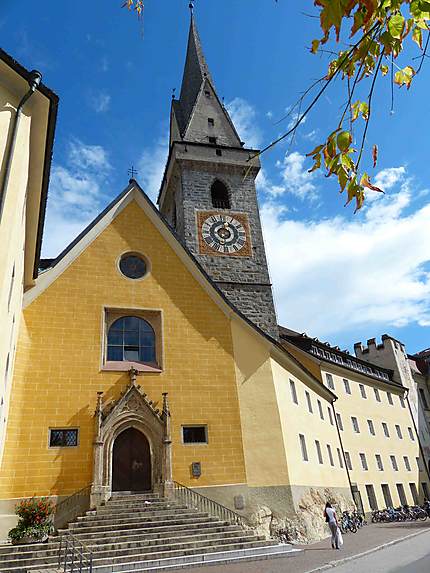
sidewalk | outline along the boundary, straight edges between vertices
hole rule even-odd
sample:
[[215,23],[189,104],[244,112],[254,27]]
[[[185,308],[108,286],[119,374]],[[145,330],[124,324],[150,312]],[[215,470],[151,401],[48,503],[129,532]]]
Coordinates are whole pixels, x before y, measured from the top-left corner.
[[193,568],[185,568],[181,571],[193,573],[306,573],[320,568],[336,560],[340,560],[379,548],[387,543],[398,541],[406,537],[430,531],[430,521],[421,522],[393,523],[383,524],[369,524],[354,534],[349,533],[344,535],[344,546],[339,552],[331,549],[329,539],[310,545],[300,545],[294,546],[304,550],[292,557],[221,565],[211,565]]

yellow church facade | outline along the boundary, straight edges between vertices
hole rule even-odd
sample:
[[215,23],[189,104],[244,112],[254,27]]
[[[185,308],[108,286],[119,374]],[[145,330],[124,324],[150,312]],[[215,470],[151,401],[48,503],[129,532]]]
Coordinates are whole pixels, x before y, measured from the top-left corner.
[[260,166],[253,150],[246,149],[215,89],[192,16],[181,95],[172,101],[170,150],[156,208],[135,180],[54,260],[29,285],[18,308],[20,321],[0,480],[0,540],[14,522],[13,508],[18,500],[31,496],[50,496],[58,502],[85,491],[87,508],[100,506],[116,492],[153,491],[170,498],[183,485],[235,511],[272,535],[276,528],[293,527],[309,540],[325,535],[322,507],[330,499],[340,511],[357,507],[364,512],[389,504],[421,502],[429,489],[429,478],[414,419],[408,406],[408,388],[394,379],[391,371],[278,326],[265,253],[255,183]]

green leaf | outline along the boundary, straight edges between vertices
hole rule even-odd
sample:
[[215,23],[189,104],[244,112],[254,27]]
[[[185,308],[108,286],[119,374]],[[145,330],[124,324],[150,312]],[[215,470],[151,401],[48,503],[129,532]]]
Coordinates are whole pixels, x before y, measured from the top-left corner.
[[314,39],[312,42],[311,49],[311,53],[316,54],[318,50],[320,44],[320,40],[318,40]]
[[319,145],[316,147],[310,152],[306,154],[306,157],[314,156],[315,155],[319,153],[320,153],[324,146],[323,144],[321,145]]
[[392,15],[388,22],[388,28],[390,33],[393,38],[400,39],[402,36],[405,26],[405,18],[399,13]]
[[406,66],[406,67],[396,72],[394,78],[394,82],[400,86],[406,85],[409,90],[414,75],[415,75],[416,71],[410,66]]
[[413,30],[412,37],[413,41],[422,49],[422,30],[417,25]]
[[337,145],[340,151],[344,152],[347,151],[352,141],[352,136],[350,132],[348,131],[343,131],[337,135]]

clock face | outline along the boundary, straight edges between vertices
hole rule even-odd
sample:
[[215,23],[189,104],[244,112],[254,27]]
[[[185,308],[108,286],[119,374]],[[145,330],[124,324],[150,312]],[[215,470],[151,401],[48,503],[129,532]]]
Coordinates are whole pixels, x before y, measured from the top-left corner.
[[200,251],[209,254],[227,255],[250,256],[249,231],[246,216],[243,214],[207,213],[199,212],[200,234]]

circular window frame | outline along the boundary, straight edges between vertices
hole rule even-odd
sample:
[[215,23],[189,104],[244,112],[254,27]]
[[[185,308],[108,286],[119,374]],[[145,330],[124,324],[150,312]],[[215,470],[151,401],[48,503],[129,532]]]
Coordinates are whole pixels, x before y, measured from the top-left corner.
[[[117,270],[121,277],[129,281],[135,282],[139,282],[145,280],[150,274],[152,269],[150,261],[147,256],[140,252],[136,251],[125,251],[119,255],[116,266]],[[143,260],[146,266],[146,272],[142,277],[136,278],[129,277],[122,272],[120,266],[121,260],[127,256],[136,256]]]

